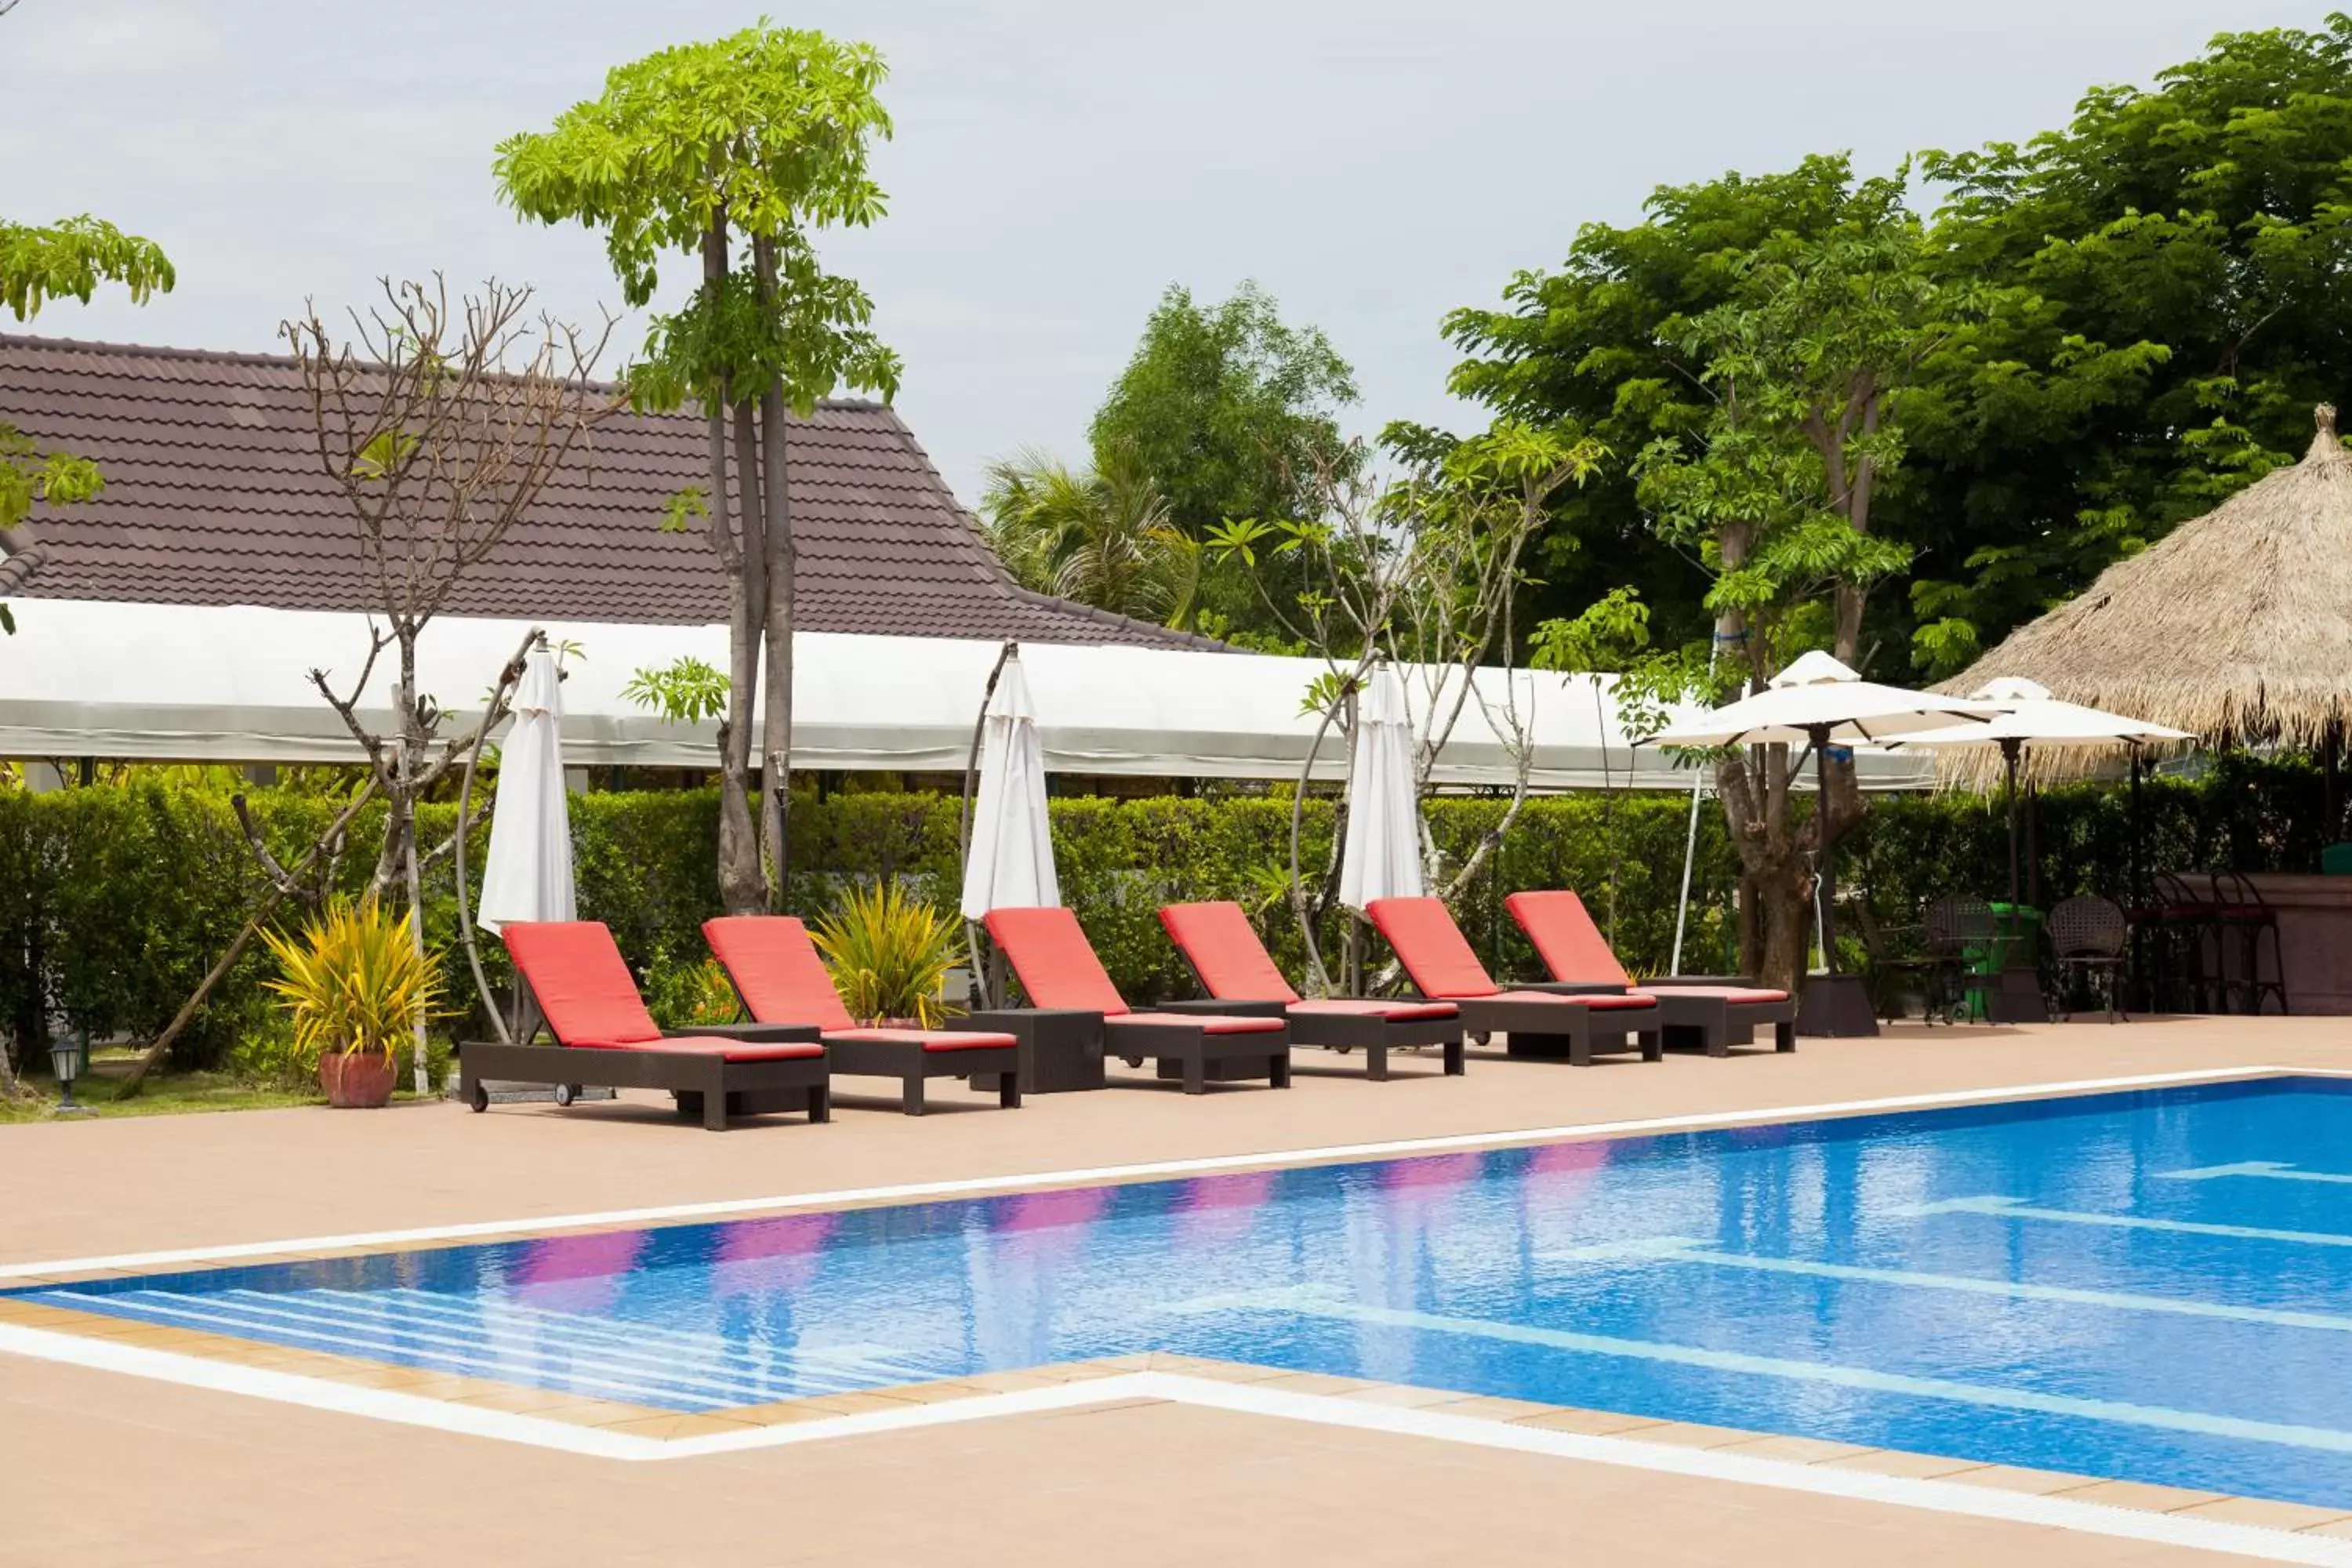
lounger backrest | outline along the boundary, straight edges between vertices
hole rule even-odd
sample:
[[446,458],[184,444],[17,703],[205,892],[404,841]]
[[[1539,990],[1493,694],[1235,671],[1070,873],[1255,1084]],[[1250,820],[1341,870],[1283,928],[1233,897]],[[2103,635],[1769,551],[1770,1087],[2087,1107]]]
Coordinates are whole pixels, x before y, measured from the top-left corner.
[[499,934],[558,1043],[587,1041],[617,1045],[658,1039],[661,1032],[643,1004],[634,980],[607,927],[598,921],[507,922]]
[[1129,1012],[1071,911],[1060,907],[997,909],[985,915],[985,925],[992,941],[1004,952],[1033,1005],[1043,1008],[1079,1010],[1115,1016]]
[[1210,997],[1217,1000],[1294,1002],[1300,999],[1267,952],[1240,905],[1230,900],[1168,905],[1158,911],[1165,930],[1194,971]]
[[1574,890],[1523,890],[1508,895],[1506,904],[1555,981],[1630,986],[1633,982]]
[[1500,991],[1458,929],[1442,900],[1432,897],[1374,900],[1366,906],[1366,912],[1393,951],[1421,993],[1432,998],[1457,999],[1493,995]]
[[719,917],[706,921],[702,929],[709,947],[726,971],[754,1021],[768,1024],[814,1026],[821,1029],[848,1029],[856,1026],[802,921],[781,916]]

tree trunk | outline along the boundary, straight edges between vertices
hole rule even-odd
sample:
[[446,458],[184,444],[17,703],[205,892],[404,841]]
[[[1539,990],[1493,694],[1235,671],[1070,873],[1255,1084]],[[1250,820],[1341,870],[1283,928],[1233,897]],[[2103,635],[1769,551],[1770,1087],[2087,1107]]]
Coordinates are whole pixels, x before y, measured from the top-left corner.
[[739,712],[730,703],[730,724],[740,721],[740,732],[731,733],[743,773],[748,852],[729,867],[738,880],[722,886],[722,898],[730,913],[768,913],[767,847],[758,830],[765,805],[751,794],[759,773],[753,763],[760,689],[763,669],[763,642],[769,596],[764,491],[761,479],[754,399],[738,396],[731,402],[733,465],[747,617],[743,646],[737,653],[737,665],[744,670],[744,700]]
[[[772,378],[761,391],[760,406],[766,553],[765,691],[762,739],[763,786],[761,821],[768,909],[778,913],[785,908],[789,872],[790,754],[792,742],[795,555],[791,521],[786,448],[786,414],[780,378]],[[772,299],[777,279],[772,243],[761,237],[754,245],[759,292],[763,305]]]
[[[756,491],[739,498],[732,514],[740,518],[740,528],[731,525],[726,426],[731,402],[723,390],[706,408],[709,467],[709,520],[713,548],[726,574],[729,590],[730,658],[727,716],[721,727],[719,752],[720,793],[717,872],[721,905],[730,914],[759,913],[764,905],[757,830],[750,800],[750,755],[760,672],[759,651],[764,609],[757,591],[765,564],[755,538]],[[729,271],[726,221],[722,213],[705,233],[703,253],[705,290],[715,300]]]

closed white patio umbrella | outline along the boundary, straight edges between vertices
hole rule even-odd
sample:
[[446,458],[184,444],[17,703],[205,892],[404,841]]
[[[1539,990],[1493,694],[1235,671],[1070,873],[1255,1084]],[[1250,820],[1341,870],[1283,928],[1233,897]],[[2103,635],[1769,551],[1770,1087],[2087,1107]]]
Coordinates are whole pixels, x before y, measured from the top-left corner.
[[501,747],[490,839],[476,919],[478,925],[495,934],[509,921],[570,921],[576,917],[572,858],[560,734],[562,713],[561,678],[556,654],[542,647],[528,655],[515,699],[515,722]]
[[979,921],[992,909],[1050,906],[1060,903],[1050,830],[1044,758],[1034,709],[1018,653],[1006,656],[984,716],[977,794],[960,905],[966,920]]
[[1384,661],[1373,669],[1359,703],[1339,895],[1342,906],[1360,910],[1374,900],[1423,895],[1420,816],[1413,773],[1413,730],[1402,683],[1393,668]]
[[[1643,743],[1696,748],[1772,743],[1810,744],[1815,752],[1818,808],[1827,809],[1826,752],[1833,742],[1876,742],[1992,718],[2000,710],[1991,703],[1864,681],[1858,673],[1825,652],[1806,653],[1772,679],[1765,690],[1685,721]],[[1833,854],[1824,844],[1816,867],[1823,923],[1822,936],[1823,973],[1807,980],[1798,1028],[1808,1035],[1867,1036],[1877,1034],[1875,1016],[1857,978],[1838,973],[1835,950]]]

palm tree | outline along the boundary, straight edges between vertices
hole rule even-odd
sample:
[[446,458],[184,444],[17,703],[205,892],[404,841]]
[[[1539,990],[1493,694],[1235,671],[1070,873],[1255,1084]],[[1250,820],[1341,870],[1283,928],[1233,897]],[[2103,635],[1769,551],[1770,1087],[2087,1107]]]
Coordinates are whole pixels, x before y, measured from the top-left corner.
[[1200,545],[1171,525],[1166,500],[1135,463],[1115,456],[1093,469],[1076,469],[1035,449],[992,465],[982,505],[987,539],[1002,562],[1023,585],[1126,616],[1188,628],[1197,614],[1202,562]]

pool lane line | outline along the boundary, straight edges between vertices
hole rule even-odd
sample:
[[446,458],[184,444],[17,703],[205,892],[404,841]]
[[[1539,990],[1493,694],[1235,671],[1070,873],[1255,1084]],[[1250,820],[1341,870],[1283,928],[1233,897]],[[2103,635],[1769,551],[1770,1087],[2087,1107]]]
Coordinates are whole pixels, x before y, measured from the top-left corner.
[[1954,1106],[1982,1105],[2145,1089],[2292,1077],[2347,1076],[2273,1064],[2123,1077],[1999,1086],[1913,1095],[1251,1152],[1146,1163],[669,1205],[68,1258],[0,1264],[0,1281],[310,1254],[389,1250],[416,1244],[503,1239],[520,1241],[557,1233],[724,1218],[768,1213],[856,1206],[1387,1158],[1552,1142],[1759,1125]]
[[1919,1510],[2328,1568],[2352,1568],[2352,1541],[1960,1484],[1548,1429],[1151,1371],[869,1413],[669,1441],[549,1420],[0,1322],[0,1352],[440,1431],[622,1462],[661,1462],[1148,1399],[1274,1418]]
[[2286,1163],[2264,1161],[2247,1161],[2230,1164],[2155,1173],[2157,1179],[2179,1181],[2199,1181],[2242,1177],[2317,1184],[2352,1185],[2352,1173],[2305,1171]]
[[2014,1197],[1991,1194],[1945,1199],[1882,1210],[1895,1216],[1916,1218],[1955,1214],[2240,1239],[2264,1240],[2300,1245],[2352,1248],[2352,1234],[2276,1229],[2034,1206]]
[[1613,1359],[1640,1361],[1994,1408],[2007,1409],[2332,1453],[2352,1454],[2352,1431],[2252,1419],[1878,1371],[1873,1369],[1374,1306],[1348,1300],[1322,1288],[1307,1287],[1200,1298],[1169,1306],[1169,1311],[1262,1310],[1487,1340]]
[[1585,1264],[1616,1261],[1702,1266],[1905,1288],[1937,1289],[1995,1297],[2231,1321],[2322,1331],[2352,1332],[2352,1316],[2224,1304],[2192,1300],[1958,1275],[1837,1264],[1720,1251],[1702,1238],[1670,1237],[1538,1254],[1538,1263]]

